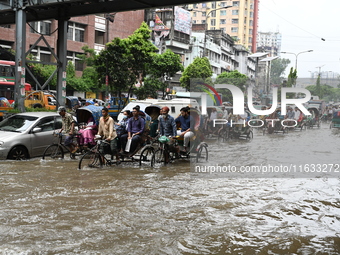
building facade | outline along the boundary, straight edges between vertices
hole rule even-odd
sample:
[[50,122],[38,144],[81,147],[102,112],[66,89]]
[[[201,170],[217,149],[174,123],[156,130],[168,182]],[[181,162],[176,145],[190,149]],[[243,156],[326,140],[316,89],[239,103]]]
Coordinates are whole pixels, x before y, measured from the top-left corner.
[[266,52],[270,54],[268,55],[272,57],[276,56],[279,56],[281,51],[281,47],[282,39],[281,33],[277,32],[258,32],[257,43],[257,51],[260,52]]
[[236,43],[244,46],[251,52],[256,52],[256,44],[258,21],[258,0],[240,0],[236,1],[223,1],[194,4],[188,5],[188,8],[191,12],[193,24],[206,24],[206,30],[222,30],[227,34],[228,34],[234,39]]
[[[105,14],[91,15],[71,18],[68,23],[67,46],[67,58],[74,63],[77,75],[79,76],[83,70],[84,66],[76,56],[83,53],[82,47],[87,46],[98,51],[104,49],[106,43],[116,37],[125,38],[132,34],[135,30],[139,28],[144,19],[144,9],[137,11],[125,12],[114,14]],[[26,51],[36,44],[37,40],[43,35],[46,40],[48,45],[42,40],[34,47],[30,50],[30,54],[36,57],[38,61],[50,62],[54,62],[55,60],[48,46],[55,52],[57,51],[56,47],[58,38],[57,34],[58,22],[55,20],[46,20],[44,21],[32,22],[26,25]],[[15,50],[15,24],[0,26],[0,44],[3,48]]]

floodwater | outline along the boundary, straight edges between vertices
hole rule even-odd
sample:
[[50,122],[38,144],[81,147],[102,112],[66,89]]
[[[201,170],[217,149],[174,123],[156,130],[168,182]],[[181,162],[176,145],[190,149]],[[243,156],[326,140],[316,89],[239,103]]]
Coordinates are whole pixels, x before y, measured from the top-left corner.
[[[25,162],[2,161],[0,165],[0,254],[340,254],[340,183],[338,173],[334,172],[329,176],[322,172],[315,179],[309,171],[297,176],[275,172],[275,179],[265,173],[260,178],[243,173],[238,178],[224,173],[218,176],[193,173],[188,160],[181,160],[164,167],[151,168],[138,166],[133,164],[109,167],[98,170],[77,171],[77,161],[69,159],[57,162],[34,159]],[[263,135],[255,129],[253,141],[232,141],[228,143],[219,143],[213,139],[207,141],[209,145],[209,163],[229,164],[239,167],[243,165],[318,164],[330,163],[335,164],[339,163],[340,131],[329,129],[327,124],[318,129],[292,132],[288,134]]]

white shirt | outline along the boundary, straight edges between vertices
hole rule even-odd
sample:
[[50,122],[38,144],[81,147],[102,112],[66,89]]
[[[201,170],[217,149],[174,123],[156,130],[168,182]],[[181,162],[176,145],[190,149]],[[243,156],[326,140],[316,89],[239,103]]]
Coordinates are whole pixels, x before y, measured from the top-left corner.
[[210,118],[208,119],[213,120],[217,119],[217,111],[212,111],[210,115]]

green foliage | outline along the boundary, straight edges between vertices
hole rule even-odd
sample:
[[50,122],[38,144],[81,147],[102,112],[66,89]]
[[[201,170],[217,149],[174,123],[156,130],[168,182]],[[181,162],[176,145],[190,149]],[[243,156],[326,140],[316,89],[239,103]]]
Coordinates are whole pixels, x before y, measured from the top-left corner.
[[320,85],[320,80],[319,82],[318,80],[316,85],[311,85],[306,87],[311,93],[312,95],[319,96],[319,98],[324,100],[327,101],[340,101],[340,88],[335,88],[331,86],[327,85]]
[[189,92],[192,87],[190,86],[193,79],[197,82],[197,81],[206,82],[206,79],[211,77],[213,73],[212,70],[209,60],[205,57],[201,58],[200,57],[196,57],[192,63],[186,67],[180,79],[181,86],[185,88],[186,88]]
[[145,22],[143,22],[140,28],[135,31],[134,34],[125,39],[116,38],[111,42],[107,44],[106,50],[101,51],[94,61],[95,67],[101,84],[105,84],[105,78],[107,74],[109,77],[109,87],[111,92],[119,95],[123,91],[131,90],[138,80],[141,83],[146,74],[148,67],[153,60],[156,48],[149,40],[151,31]]
[[[244,90],[245,92],[248,79],[249,78],[245,75],[236,70],[229,72],[224,72],[219,75],[218,76],[215,82],[215,84],[231,84],[236,86],[242,90],[243,92]],[[227,101],[232,102],[232,96],[231,92],[227,89],[218,89],[217,91],[222,94],[223,101]]]
[[83,46],[82,49],[84,52],[84,54],[78,54],[77,56],[80,60],[81,58],[82,63],[85,63],[87,67],[95,65],[94,64],[95,60],[97,56],[97,54],[95,50],[90,48],[86,45],[87,46]]
[[[163,92],[163,97],[165,94],[165,89],[167,88],[168,84],[165,78],[172,77],[179,71],[183,71],[184,69],[179,55],[174,53],[170,50],[169,49],[164,52],[165,53],[159,54],[155,54],[152,62],[149,66],[149,68],[148,72],[154,80],[155,79],[159,79],[159,85],[158,89],[161,89]],[[145,94],[146,98],[147,94]],[[145,85],[145,80],[144,83]]]
[[271,63],[270,75],[272,84],[281,84],[283,79],[284,73],[285,75],[285,70],[290,63],[290,59],[278,58],[276,59],[274,59]]
[[146,98],[157,98],[157,91],[161,88],[163,84],[159,79],[150,77],[151,78],[146,78],[145,77],[143,86],[134,90],[134,94],[136,95],[138,99],[142,100]]

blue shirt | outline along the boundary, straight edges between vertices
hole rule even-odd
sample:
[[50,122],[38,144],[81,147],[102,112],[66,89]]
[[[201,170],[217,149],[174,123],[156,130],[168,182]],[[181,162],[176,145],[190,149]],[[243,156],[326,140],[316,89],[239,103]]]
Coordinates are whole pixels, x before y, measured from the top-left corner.
[[193,130],[194,124],[194,120],[192,116],[190,115],[186,116],[188,117],[186,118],[181,115],[182,116],[177,117],[175,121],[176,122],[180,122],[181,124],[181,131],[183,132],[190,128],[192,132]]
[[145,124],[145,123],[144,119],[139,116],[136,120],[134,117],[133,117],[129,119],[128,124],[127,131],[132,133],[133,134],[137,133],[142,134],[144,130]]
[[115,129],[116,128],[117,135],[121,135],[127,133],[127,124],[129,120],[130,119],[123,119],[120,121],[119,122],[120,125],[116,125]]
[[163,135],[168,136],[176,136],[177,132],[176,125],[175,121],[173,117],[169,115],[167,115],[167,118],[164,118],[163,116],[159,119],[160,125],[160,133],[163,137]]

